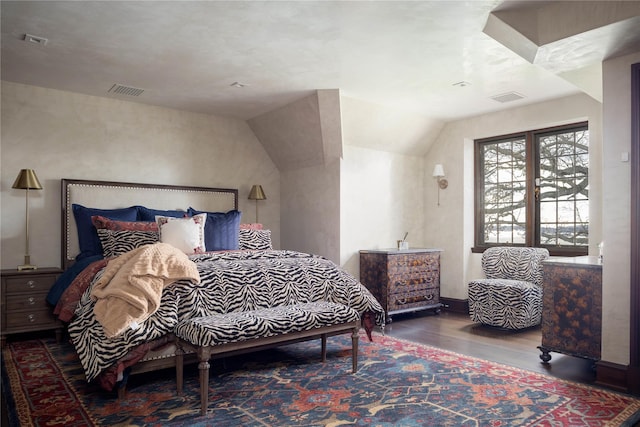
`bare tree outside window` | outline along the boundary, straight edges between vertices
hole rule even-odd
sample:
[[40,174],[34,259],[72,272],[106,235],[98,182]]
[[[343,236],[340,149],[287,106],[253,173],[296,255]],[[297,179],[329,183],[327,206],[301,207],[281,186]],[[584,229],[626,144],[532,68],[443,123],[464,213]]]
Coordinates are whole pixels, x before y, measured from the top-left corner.
[[589,137],[587,123],[558,128],[534,131],[504,137],[490,138],[476,141],[476,248],[501,245],[537,246],[574,252],[586,254],[588,243],[589,208],[588,187],[588,157]]
[[558,134],[546,134],[536,135],[539,158],[538,164],[539,172],[539,195],[538,199],[539,213],[539,240],[541,246],[588,246],[589,205],[588,160],[588,149],[589,143],[588,130],[582,129]]

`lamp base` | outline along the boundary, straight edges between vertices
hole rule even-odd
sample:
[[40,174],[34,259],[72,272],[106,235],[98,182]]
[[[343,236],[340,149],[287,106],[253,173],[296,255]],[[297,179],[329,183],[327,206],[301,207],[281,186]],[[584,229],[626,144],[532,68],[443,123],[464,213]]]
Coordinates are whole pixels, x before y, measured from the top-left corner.
[[19,265],[17,268],[18,271],[31,270],[36,270],[38,267],[34,265],[26,264],[24,265]]

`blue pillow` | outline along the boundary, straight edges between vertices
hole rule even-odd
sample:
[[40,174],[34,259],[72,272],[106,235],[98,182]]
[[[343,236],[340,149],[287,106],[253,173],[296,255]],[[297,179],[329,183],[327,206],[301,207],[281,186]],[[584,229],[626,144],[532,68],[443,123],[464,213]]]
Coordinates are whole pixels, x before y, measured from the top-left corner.
[[232,210],[225,213],[221,212],[214,212],[198,211],[190,207],[188,210],[190,216],[206,212],[207,216],[204,232],[205,238],[205,246],[207,251],[226,250],[237,250],[239,247],[239,228],[241,217],[241,212],[237,210]]
[[102,209],[88,208],[78,204],[72,204],[73,213],[76,221],[80,251],[75,261],[78,261],[90,256],[103,255],[102,247],[95,228],[92,222],[91,217],[95,215],[102,216],[113,220],[130,221],[136,221],[137,215],[137,209],[133,207],[118,209]]
[[138,215],[137,220],[140,221],[151,222],[155,222],[155,215],[182,218],[186,216],[187,212],[183,210],[161,210],[151,209],[144,206],[138,206],[140,205],[134,207],[136,207],[138,211]]

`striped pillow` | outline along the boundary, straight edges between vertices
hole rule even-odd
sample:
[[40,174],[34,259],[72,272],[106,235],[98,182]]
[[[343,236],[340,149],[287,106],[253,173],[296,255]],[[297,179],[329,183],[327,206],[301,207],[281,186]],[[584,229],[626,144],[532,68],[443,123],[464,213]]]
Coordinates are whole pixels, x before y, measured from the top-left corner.
[[113,220],[100,216],[92,216],[92,222],[96,229],[103,251],[105,258],[116,257],[144,245],[157,243],[159,239],[158,225],[154,222],[122,221]]
[[239,229],[239,250],[273,250],[271,238],[271,230]]

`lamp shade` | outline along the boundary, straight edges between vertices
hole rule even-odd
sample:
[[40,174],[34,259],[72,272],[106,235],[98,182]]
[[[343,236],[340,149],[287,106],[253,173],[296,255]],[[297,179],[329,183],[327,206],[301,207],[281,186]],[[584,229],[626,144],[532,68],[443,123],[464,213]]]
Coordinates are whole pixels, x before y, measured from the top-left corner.
[[436,164],[433,171],[433,177],[441,177],[445,176],[443,166],[442,164]]
[[261,186],[262,185],[253,185],[250,191],[248,198],[250,200],[265,200],[266,196]]
[[40,190],[43,188],[39,181],[35,172],[33,169],[22,169],[16,179],[12,187],[12,188],[16,189],[35,190]]

